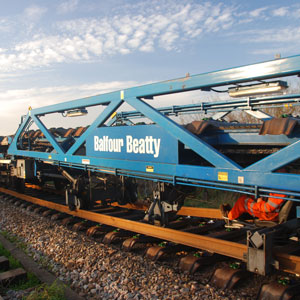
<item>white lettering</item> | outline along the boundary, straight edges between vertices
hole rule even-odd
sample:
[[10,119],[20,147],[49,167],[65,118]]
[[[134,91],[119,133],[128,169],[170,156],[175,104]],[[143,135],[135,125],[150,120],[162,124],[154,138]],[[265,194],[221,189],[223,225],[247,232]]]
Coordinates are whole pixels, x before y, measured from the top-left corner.
[[145,139],[141,139],[143,138],[139,139],[139,152],[140,154],[144,154],[145,152]]
[[109,139],[109,152],[113,152],[113,139]]
[[94,151],[98,151],[99,150],[98,143],[99,140],[98,136],[94,136]]
[[[160,152],[161,138],[154,138],[151,136],[147,136],[144,138],[134,138],[130,135],[126,135],[126,153],[144,154],[148,154],[153,155],[154,159],[158,157]],[[122,148],[124,145],[124,139],[117,138],[115,139],[108,136],[99,137],[94,135],[94,151],[105,152],[115,152],[119,153],[122,152]]]
[[131,153],[132,151],[132,140],[133,140],[132,136],[126,136],[126,151],[127,153]]
[[124,140],[122,139],[109,139],[109,137],[108,136],[104,136],[101,138],[97,136],[94,136],[94,151],[105,152],[121,152],[122,148],[124,145]]
[[154,158],[157,158],[159,156],[160,146],[160,139],[154,139],[153,138],[155,151]]
[[139,140],[137,139],[133,139],[133,151],[134,153],[138,153],[139,151],[138,147],[139,143]]

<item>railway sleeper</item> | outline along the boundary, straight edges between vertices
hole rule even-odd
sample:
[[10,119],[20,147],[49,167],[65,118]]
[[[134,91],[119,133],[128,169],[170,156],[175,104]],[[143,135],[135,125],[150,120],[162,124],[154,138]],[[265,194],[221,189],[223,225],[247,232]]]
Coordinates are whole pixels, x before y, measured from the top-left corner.
[[94,226],[95,224],[96,223],[89,221],[85,220],[81,220],[83,221],[78,222],[73,225],[72,230],[79,232],[80,231],[85,231],[89,229],[87,228]]
[[20,206],[25,202],[23,201],[18,199],[17,198],[15,202],[14,200],[14,205],[16,206]]
[[66,218],[67,216],[66,214],[58,212],[57,212],[51,216],[51,220],[56,221],[56,220],[60,220]]
[[23,202],[20,206],[20,208],[25,209],[29,206],[29,203],[25,202]]
[[225,224],[223,220],[217,220],[217,221],[209,223],[210,222],[201,222],[196,225],[193,225],[182,230],[183,232],[187,232],[197,234],[205,234],[211,231],[219,229],[224,227],[224,223]]
[[107,233],[104,237],[102,241],[104,244],[108,244],[108,245],[118,241],[121,239],[128,238],[128,237],[133,235],[133,232],[124,230],[116,229],[112,231]]
[[214,264],[215,263],[221,259],[220,255],[214,253],[204,252],[201,253],[201,256],[197,255],[198,253],[199,252],[192,254],[190,254],[181,258],[178,266],[181,271],[186,272],[187,272],[192,275],[193,274],[202,267],[203,267]]
[[17,282],[21,280],[26,279],[27,275],[26,271],[22,268],[18,268],[16,269],[11,270],[1,273],[0,274],[0,285],[4,286],[4,287],[8,286],[13,283]]
[[273,282],[265,284],[262,285],[257,296],[257,300],[289,300],[300,294],[300,285],[299,283],[295,284],[288,284],[283,281],[280,282],[276,281],[278,282]]
[[231,267],[230,266],[226,266],[221,268],[216,269],[212,276],[210,280],[210,283],[218,288],[223,289],[233,289],[240,281],[241,280],[246,278],[250,276],[250,272],[248,272],[244,269]]
[[61,224],[65,226],[73,226],[74,224],[82,221],[83,220],[77,217],[71,216],[67,216],[66,218],[62,219]]
[[141,236],[138,234],[134,236],[125,240],[122,245],[122,249],[123,249],[126,251],[132,251],[137,244],[145,244],[154,243],[158,243],[159,239],[153,237],[147,236]]
[[100,237],[109,232],[115,229],[114,227],[108,225],[102,224],[98,224],[96,225],[91,227],[87,229],[86,235],[90,237],[94,237],[95,238]]
[[40,206],[38,207],[36,207],[33,211],[33,212],[38,214],[42,213],[47,210],[49,210],[47,208]]
[[54,210],[49,209],[49,210],[44,211],[42,214],[43,217],[48,217],[56,213]]
[[152,246],[147,249],[146,248],[145,257],[153,261],[157,261],[161,259],[168,254],[176,253],[180,251],[189,250],[190,252],[191,248],[190,247],[182,245],[171,243],[164,241],[163,240],[160,244],[153,246]]
[[5,271],[9,269],[9,260],[4,256],[0,256],[0,269],[1,271]]
[[26,210],[28,211],[32,211],[38,206],[34,205],[30,205],[28,206],[27,206]]

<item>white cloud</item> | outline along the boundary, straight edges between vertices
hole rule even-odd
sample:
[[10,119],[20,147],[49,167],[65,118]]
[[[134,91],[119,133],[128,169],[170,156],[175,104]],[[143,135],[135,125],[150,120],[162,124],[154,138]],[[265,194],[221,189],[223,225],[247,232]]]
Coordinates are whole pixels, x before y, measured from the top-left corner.
[[288,42],[295,43],[295,45],[299,46],[300,40],[300,27],[284,27],[286,28],[276,29],[258,30],[252,31],[248,31],[247,39],[244,41],[246,42],[263,43],[261,42],[268,43],[286,43],[286,47]]
[[267,9],[267,7],[261,7],[263,8],[259,8],[254,10],[249,13],[250,16],[255,18],[258,17],[262,16],[263,12],[265,12]]
[[286,28],[276,29],[254,30],[245,31],[240,33],[241,37],[245,37],[240,40],[245,43],[252,43],[257,45],[255,50],[251,50],[251,53],[257,55],[270,55],[274,57],[275,54],[279,53],[283,54],[288,53],[298,53],[300,45],[300,27],[284,27]]
[[[1,123],[7,126],[0,126],[0,135],[5,135],[12,134],[16,131],[22,115],[26,115],[29,107],[36,108],[47,105],[59,103],[70,100],[82,98],[97,94],[101,94],[134,86],[141,84],[133,81],[115,81],[111,82],[99,82],[91,84],[86,84],[70,86],[56,86],[39,88],[19,89],[0,90],[0,102],[1,106],[0,115]],[[49,125],[57,127],[64,126],[56,124],[55,120]],[[79,125],[84,126],[88,124],[74,124],[75,127]],[[78,123],[78,119],[74,121]]]
[[[20,70],[31,70],[35,68],[48,67],[53,64],[64,63],[98,61],[113,55],[124,55],[137,52],[153,52],[158,50],[171,51],[181,51],[185,42],[199,39],[205,35],[223,32],[229,36],[231,31],[234,35],[239,35],[238,26],[251,22],[263,21],[275,15],[281,18],[294,15],[292,14],[300,7],[294,5],[293,9],[284,7],[264,6],[251,11],[242,11],[241,7],[235,7],[222,3],[199,2],[185,1],[181,2],[168,0],[158,1],[153,0],[153,5],[149,6],[144,0],[135,5],[127,4],[120,9],[105,17],[83,18],[73,19],[56,23],[49,29],[36,26],[31,28],[29,38],[10,47],[4,48],[0,52],[0,68],[2,72],[10,72]],[[279,29],[273,25],[274,31],[260,30],[256,36],[250,33],[248,42],[264,42],[272,39],[281,42],[287,41],[295,42],[297,28],[290,30]],[[38,19],[45,13],[45,9],[37,6],[31,6],[24,11],[28,18]],[[70,0],[62,3],[57,10],[61,13],[65,13],[75,10],[79,5],[79,0]],[[5,22],[0,21],[0,32],[4,30]],[[52,32],[50,36],[47,32]]]
[[60,4],[57,8],[57,12],[60,14],[64,14],[72,12],[76,10],[79,3],[79,0],[70,0],[65,2],[64,2]]
[[295,50],[293,46],[289,46],[285,47],[277,47],[263,48],[259,48],[255,50],[251,51],[251,54],[258,55],[267,55],[272,58],[272,57],[275,58],[275,55],[283,53],[286,53],[287,51],[291,51],[291,52]]
[[[111,17],[93,18],[84,18],[56,23],[53,35],[40,32],[36,35],[32,35],[31,39],[20,43],[0,54],[0,67],[2,71],[7,72],[48,66],[57,63],[77,61],[84,62],[118,54],[126,55],[135,51],[150,52],[160,48],[166,51],[178,51],[187,39],[191,40],[204,34],[230,28],[234,22],[233,9],[222,4],[216,6],[209,3],[203,4],[175,4],[162,11],[158,5],[154,10],[148,6],[145,11],[135,12],[135,10]],[[77,7],[78,1],[69,1],[61,4],[59,12],[66,12]],[[37,7],[31,7],[26,10],[28,16],[41,16],[44,11]]]
[[41,7],[34,5],[25,9],[24,13],[25,17],[32,21],[36,21],[38,20],[46,13],[47,9],[45,7]]
[[289,11],[288,7],[279,7],[281,8],[274,9],[272,13],[273,13],[274,16],[284,17],[284,16],[288,15]]

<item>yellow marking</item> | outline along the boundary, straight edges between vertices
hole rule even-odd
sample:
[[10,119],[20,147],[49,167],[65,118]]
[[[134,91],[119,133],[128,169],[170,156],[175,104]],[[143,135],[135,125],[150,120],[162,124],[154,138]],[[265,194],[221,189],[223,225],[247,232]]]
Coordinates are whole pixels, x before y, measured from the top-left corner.
[[120,91],[120,96],[121,100],[124,100],[124,90]]
[[90,164],[90,160],[88,159],[82,159],[82,164]]
[[114,112],[111,116],[110,118],[112,119],[116,116],[117,112]]
[[154,167],[152,166],[146,166],[146,172],[154,172]]
[[52,156],[50,155],[49,154],[48,159],[52,159]]
[[238,176],[238,183],[240,184],[244,184],[244,176]]
[[228,172],[218,172],[218,180],[221,181],[228,181]]

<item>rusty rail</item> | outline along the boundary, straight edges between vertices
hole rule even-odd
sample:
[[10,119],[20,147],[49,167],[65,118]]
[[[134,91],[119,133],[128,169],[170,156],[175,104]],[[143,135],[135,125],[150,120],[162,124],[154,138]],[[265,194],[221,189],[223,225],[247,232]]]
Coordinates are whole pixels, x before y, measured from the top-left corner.
[[[187,216],[201,217],[215,219],[222,219],[222,215],[220,210],[219,209],[205,208],[201,208],[189,207],[183,206],[177,213],[178,215]],[[120,205],[116,202],[115,202],[110,205],[131,209],[140,210],[145,210],[148,208],[147,207],[143,205],[129,204],[124,205]]]
[[[243,261],[247,261],[247,246],[244,244],[237,243],[209,237],[167,228],[159,227],[144,223],[123,219],[116,217],[100,214],[90,211],[80,210],[71,212],[67,206],[47,201],[34,197],[22,194],[2,188],[0,188],[0,192],[4,193],[29,202],[81,218],[100,223],[142,234],[151,236],[176,243],[220,254],[226,256],[238,259]],[[287,272],[300,274],[300,257],[286,253],[278,252],[274,253],[275,259],[279,261],[279,269]]]

